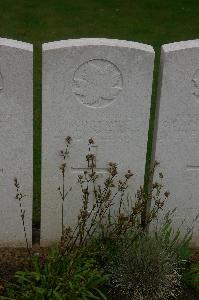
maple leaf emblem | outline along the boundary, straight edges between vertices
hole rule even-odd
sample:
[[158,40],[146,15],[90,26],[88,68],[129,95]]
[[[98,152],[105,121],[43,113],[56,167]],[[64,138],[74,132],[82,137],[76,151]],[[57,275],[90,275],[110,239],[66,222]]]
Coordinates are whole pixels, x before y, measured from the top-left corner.
[[78,96],[82,103],[91,106],[103,106],[108,104],[115,99],[116,96],[121,92],[122,88],[122,76],[119,70],[115,65],[110,62],[105,60],[96,59],[85,63],[79,67],[75,74],[74,79],[74,87],[73,92]]

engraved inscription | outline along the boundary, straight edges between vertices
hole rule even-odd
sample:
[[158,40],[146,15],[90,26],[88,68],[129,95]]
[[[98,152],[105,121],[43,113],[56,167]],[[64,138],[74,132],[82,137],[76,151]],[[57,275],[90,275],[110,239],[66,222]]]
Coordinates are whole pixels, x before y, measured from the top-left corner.
[[73,91],[79,101],[84,104],[88,106],[95,107],[100,107],[105,106],[109,104],[119,95],[122,90],[123,84],[122,74],[116,65],[109,61],[101,59],[94,59],[81,64],[75,72],[73,80]]
[[[74,128],[73,133],[73,137],[77,139],[80,139],[83,135],[85,131],[89,131],[90,125],[91,123],[92,125],[92,135],[95,136],[103,136],[103,140],[114,140],[116,136],[117,137],[120,137],[121,140],[124,140],[132,138],[132,136],[136,136],[140,131],[140,127],[138,123],[133,126],[132,123],[132,118],[126,118],[125,120],[117,118],[119,119],[112,119],[108,120],[102,117],[101,120],[94,120],[90,123],[90,120],[66,120],[65,125],[66,128],[72,126],[70,127]],[[57,132],[54,137],[59,139],[60,137],[64,138],[64,134],[63,136],[61,135]]]
[[199,165],[187,165],[187,169],[186,167],[187,171],[199,171]]
[[0,93],[3,88],[3,78],[1,72],[0,73]]
[[169,133],[170,130],[176,132],[181,135],[184,134],[193,135],[193,136],[197,134],[198,133],[199,123],[199,115],[195,114],[186,113],[182,113],[180,114],[176,114],[176,117],[171,120],[164,120],[164,122],[162,122],[162,127],[165,133]]
[[199,69],[197,69],[194,74],[192,80],[193,88],[192,92],[194,95],[199,97]]

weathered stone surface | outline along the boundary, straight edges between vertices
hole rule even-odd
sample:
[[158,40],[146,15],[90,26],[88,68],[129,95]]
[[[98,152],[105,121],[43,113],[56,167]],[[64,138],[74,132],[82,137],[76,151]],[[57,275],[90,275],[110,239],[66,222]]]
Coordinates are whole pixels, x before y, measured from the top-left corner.
[[43,132],[42,149],[42,192],[41,225],[41,241],[44,246],[58,239],[61,233],[61,201],[57,189],[61,182],[59,167],[61,160],[59,156],[59,150],[64,149],[64,140],[67,135],[73,138],[70,163],[71,167],[67,170],[66,183],[66,190],[72,185],[73,189],[65,201],[64,210],[64,224],[69,225],[75,225],[81,202],[80,194],[76,185],[77,177],[86,168],[85,157],[87,150],[88,138],[93,137],[96,142],[94,150],[97,154],[97,161],[98,173],[106,173],[108,162],[113,161],[119,163],[119,171],[133,170],[136,174],[135,179],[135,188],[143,184],[151,95],[153,71],[154,52],[151,46],[132,42],[103,39],[80,39],[43,44],[43,123],[42,128]]
[[[159,170],[163,171],[165,186],[171,193],[167,208],[172,209],[176,207],[177,209],[175,222],[178,227],[185,218],[184,229],[187,225],[190,227],[194,218],[199,211],[199,195],[198,191],[199,183],[199,40],[169,44],[162,46],[161,61],[161,77],[159,83],[159,95],[158,99],[159,115],[156,150],[155,158],[160,162]],[[195,239],[199,238],[199,222],[195,223]]]
[[33,52],[32,45],[8,39],[0,38],[0,150],[0,228],[0,246],[25,246],[24,232],[20,215],[20,209],[18,201],[15,197],[16,193],[16,189],[14,186],[14,177],[16,177],[20,183],[24,194],[27,194],[22,201],[22,210],[25,210],[25,224],[29,243],[31,246],[32,238],[32,178],[33,156],[33,134],[32,130],[33,106],[33,95],[32,77],[33,65],[32,67]]

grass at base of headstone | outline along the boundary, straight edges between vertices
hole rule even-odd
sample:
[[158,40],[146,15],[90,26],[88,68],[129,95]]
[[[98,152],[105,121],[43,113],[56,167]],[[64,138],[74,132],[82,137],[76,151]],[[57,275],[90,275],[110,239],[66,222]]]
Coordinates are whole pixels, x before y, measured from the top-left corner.
[[[199,9],[198,0],[142,0],[107,0],[42,0],[20,0],[16,1],[8,0],[1,0],[1,6],[0,15],[1,19],[0,32],[1,37],[11,38],[33,43],[38,47],[44,42],[71,38],[88,37],[104,37],[131,40],[151,44],[158,54],[161,44],[177,41],[193,39],[199,38],[199,34],[198,30],[199,26]],[[40,172],[41,130],[41,85],[39,72],[42,72],[37,66],[41,58],[41,54],[38,50],[35,56],[35,64],[36,68],[35,75],[36,83],[34,97],[34,186],[34,213],[33,217],[34,221],[40,221]],[[151,120],[154,118],[155,97],[153,96],[151,115]],[[159,69],[156,63],[155,78]],[[156,85],[154,85],[154,95],[155,95]],[[151,138],[152,134],[150,130],[149,137]],[[151,150],[149,142],[148,150]]]

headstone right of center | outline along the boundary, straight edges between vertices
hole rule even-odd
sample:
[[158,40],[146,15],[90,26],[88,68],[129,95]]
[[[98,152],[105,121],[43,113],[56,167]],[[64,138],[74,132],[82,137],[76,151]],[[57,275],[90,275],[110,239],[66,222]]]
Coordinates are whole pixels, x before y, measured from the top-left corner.
[[64,204],[64,224],[74,226],[77,220],[77,215],[81,206],[81,195],[77,193],[76,183],[78,174],[81,174],[86,167],[85,158],[87,151],[87,144],[90,137],[94,138],[97,161],[98,173],[106,173],[108,162],[112,161],[118,163],[119,172],[124,172],[130,169],[136,174],[134,180],[134,191],[143,184],[145,167],[148,131],[151,100],[154,57],[154,52],[151,46],[133,42],[104,39],[80,39],[48,43],[43,45],[43,105],[42,112],[43,116],[42,167],[41,244],[46,245],[60,238],[61,230],[61,201],[57,189],[61,182],[59,169],[60,161],[59,150],[64,148],[64,141],[67,136],[72,136],[71,157],[71,166],[66,175],[66,189],[73,188]]
[[194,239],[199,245],[199,221],[192,222],[199,212],[199,40],[180,42],[169,44],[162,46],[161,61],[161,73],[159,85],[157,128],[157,137],[155,159],[160,162],[159,169],[163,174],[165,188],[169,190],[170,194],[166,207],[170,210],[176,208],[174,224],[182,229],[184,225],[184,232],[195,224],[194,233]]

